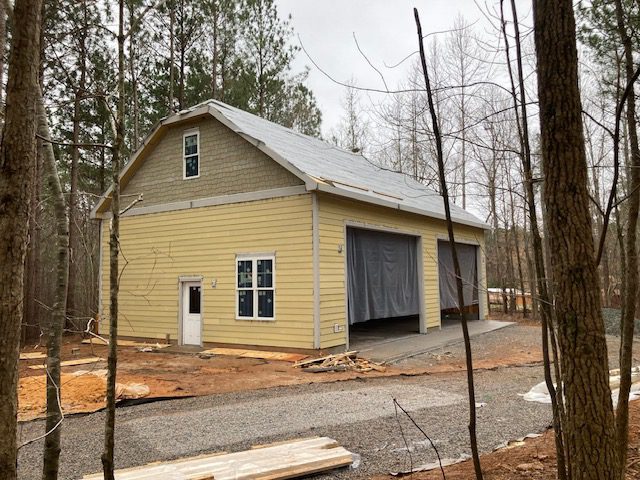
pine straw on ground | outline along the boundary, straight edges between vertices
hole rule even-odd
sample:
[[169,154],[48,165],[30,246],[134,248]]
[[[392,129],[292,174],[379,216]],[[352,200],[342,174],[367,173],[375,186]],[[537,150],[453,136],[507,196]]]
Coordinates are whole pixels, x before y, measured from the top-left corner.
[[[481,456],[484,480],[556,480],[556,463],[555,446],[553,430],[549,430],[540,437],[526,440],[521,446],[507,447]],[[640,400],[630,403],[630,422],[627,479],[640,479]],[[444,468],[447,480],[463,480],[475,478],[472,461],[467,461]],[[437,469],[427,472],[419,472],[404,475],[404,478],[412,480],[433,480],[442,479],[442,472]],[[388,475],[379,477],[378,480],[400,478]]]

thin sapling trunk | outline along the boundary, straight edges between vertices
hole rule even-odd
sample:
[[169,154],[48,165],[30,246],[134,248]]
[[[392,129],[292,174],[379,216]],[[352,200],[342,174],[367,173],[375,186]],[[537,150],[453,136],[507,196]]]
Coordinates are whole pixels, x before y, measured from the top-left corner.
[[459,310],[460,314],[465,347],[469,408],[469,423],[470,443],[476,479],[481,480],[483,478],[478,450],[476,430],[476,410],[472,355],[467,320],[464,311],[464,299],[462,278],[456,249],[454,232],[450,209],[447,185],[445,175],[444,160],[442,146],[442,139],[440,134],[439,125],[434,105],[432,92],[427,68],[421,27],[418,10],[414,7],[414,14],[417,30],[421,63],[426,89],[433,130],[436,144],[438,168],[441,192],[444,204],[447,228],[454,266]]

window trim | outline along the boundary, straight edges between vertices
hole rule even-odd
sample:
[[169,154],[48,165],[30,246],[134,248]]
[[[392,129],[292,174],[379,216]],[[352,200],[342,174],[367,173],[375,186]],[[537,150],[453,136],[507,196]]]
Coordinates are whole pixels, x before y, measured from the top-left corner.
[[[201,162],[200,137],[199,128],[183,131],[182,142],[183,152],[182,156],[183,172],[183,180],[187,180],[196,179],[200,177],[201,171]],[[193,155],[189,155],[189,157],[196,156],[197,154],[198,162],[198,175],[192,176],[186,176],[186,163],[187,159],[186,150],[186,138],[195,135],[196,139],[197,153]]]
[[[237,254],[235,260],[235,276],[234,280],[235,288],[235,320],[260,321],[276,321],[276,315],[275,305],[276,295],[276,261],[275,254],[270,253],[264,254]],[[257,278],[257,260],[271,260],[272,264],[272,287],[258,287]],[[261,290],[268,290],[273,291],[273,300],[274,304],[272,317],[264,317],[258,315],[258,292]],[[238,287],[238,261],[252,261],[252,288]],[[249,291],[252,293],[253,308],[253,316],[239,316],[239,291]]]

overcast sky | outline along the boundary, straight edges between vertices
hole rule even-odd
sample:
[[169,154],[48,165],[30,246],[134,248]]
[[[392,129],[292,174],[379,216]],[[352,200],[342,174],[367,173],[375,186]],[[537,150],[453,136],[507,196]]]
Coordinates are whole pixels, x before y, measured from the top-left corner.
[[[359,45],[373,63],[382,70],[391,89],[406,75],[407,61],[401,68],[389,69],[384,66],[395,64],[412,52],[417,51],[417,39],[412,7],[418,7],[424,34],[451,28],[454,19],[459,12],[470,23],[477,22],[474,27],[480,34],[488,28],[488,23],[472,0],[277,0],[281,16],[291,13],[293,26],[311,57],[324,70],[340,82],[353,78],[358,86],[383,88],[382,80],[359,53],[352,36],[355,32]],[[307,83],[314,92],[323,114],[322,128],[325,133],[339,122],[342,112],[341,103],[345,88],[334,83],[314,67],[303,51],[296,58],[295,67],[297,72],[307,65],[312,69]],[[530,2],[519,0],[521,17],[530,14]],[[491,5],[497,2],[486,0]]]

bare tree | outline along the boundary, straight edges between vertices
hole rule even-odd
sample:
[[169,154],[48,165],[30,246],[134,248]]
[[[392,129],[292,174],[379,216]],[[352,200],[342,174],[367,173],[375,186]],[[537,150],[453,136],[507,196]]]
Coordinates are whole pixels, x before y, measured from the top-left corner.
[[467,321],[464,312],[464,298],[462,278],[459,262],[457,255],[453,225],[450,209],[444,163],[444,157],[442,149],[442,142],[429,79],[424,48],[422,31],[418,11],[415,7],[414,14],[417,30],[421,63],[426,88],[429,107],[437,151],[437,158],[441,192],[443,199],[449,240],[451,249],[457,288],[458,306],[462,325],[466,357],[467,380],[470,415],[469,422],[470,443],[476,479],[481,480],[483,479],[479,456],[476,432],[476,411],[472,356]]
[[459,132],[457,144],[459,144],[457,170],[460,174],[461,206],[467,209],[467,173],[469,169],[469,152],[467,141],[470,131],[467,124],[472,115],[479,87],[469,86],[474,82],[481,78],[488,64],[485,60],[485,55],[473,33],[472,26],[459,14],[454,20],[452,29],[447,38],[448,55],[444,58],[449,80],[452,84],[459,86],[450,98],[457,112],[457,128]]
[[364,154],[369,140],[368,136],[368,122],[360,100],[360,93],[357,88],[354,80],[351,80],[348,87],[346,87],[343,99],[343,107],[344,113],[339,126],[334,135],[336,143],[343,148],[355,153],[359,153]]

